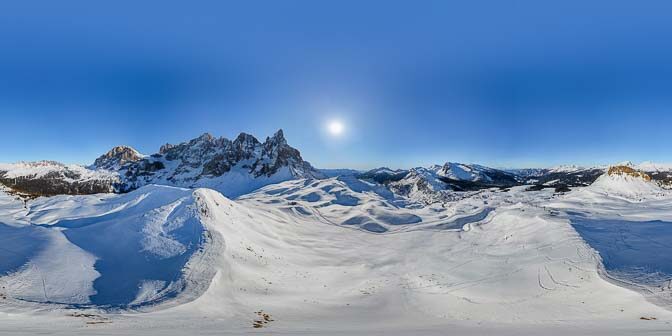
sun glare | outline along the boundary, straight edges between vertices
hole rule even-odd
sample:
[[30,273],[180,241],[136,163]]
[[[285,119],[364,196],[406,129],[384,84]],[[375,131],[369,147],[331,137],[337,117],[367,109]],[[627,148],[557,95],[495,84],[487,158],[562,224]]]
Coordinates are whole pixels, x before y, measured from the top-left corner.
[[331,121],[328,125],[328,130],[330,134],[336,136],[340,135],[343,132],[344,128],[344,124],[339,121],[333,120],[335,121]]

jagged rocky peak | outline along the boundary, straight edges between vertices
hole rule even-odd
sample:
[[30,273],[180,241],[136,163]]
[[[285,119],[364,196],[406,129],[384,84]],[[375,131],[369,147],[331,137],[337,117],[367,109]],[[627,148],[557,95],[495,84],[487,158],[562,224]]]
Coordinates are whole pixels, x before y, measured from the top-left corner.
[[233,142],[233,150],[237,151],[242,154],[242,157],[247,159],[251,157],[254,153],[255,149],[261,144],[255,137],[249,134],[245,133],[240,133]]
[[140,161],[143,157],[140,153],[131,147],[122,145],[114,147],[109,151],[98,158],[94,161],[94,167],[98,169],[117,169],[127,163],[132,162]]
[[273,136],[269,137],[267,137],[265,142],[266,144],[287,145],[287,142],[284,136],[284,133],[282,129],[279,129]]
[[196,140],[208,142],[211,142],[215,140],[215,137],[210,134],[211,133],[206,132],[196,138]]
[[281,128],[272,137],[268,137],[262,146],[262,160],[259,162],[261,166],[257,171],[257,176],[265,175],[269,176],[282,167],[287,166],[294,170],[293,173],[301,175],[304,172],[309,172],[314,177],[323,175],[303,160],[299,151],[288,145]]
[[160,147],[159,154],[163,155],[164,154],[165,154],[171,149],[175,147],[175,145],[168,143],[166,143]]
[[216,185],[219,190],[227,192],[232,189],[233,185],[246,183],[258,187],[264,184],[295,178],[323,178],[322,174],[301,158],[299,151],[288,145],[282,130],[278,130],[273,136],[269,137],[262,143],[251,134],[241,133],[232,141],[223,137],[217,138],[206,132],[197,138],[175,145],[167,144],[162,146],[158,154],[152,155],[124,168],[121,172],[129,190],[150,183],[161,184],[169,184],[188,187]]
[[271,159],[275,159],[283,161],[286,165],[287,161],[292,158],[298,161],[302,161],[299,151],[289,146],[284,136],[282,129],[279,129],[273,136],[267,137],[263,145],[263,154],[268,155]]

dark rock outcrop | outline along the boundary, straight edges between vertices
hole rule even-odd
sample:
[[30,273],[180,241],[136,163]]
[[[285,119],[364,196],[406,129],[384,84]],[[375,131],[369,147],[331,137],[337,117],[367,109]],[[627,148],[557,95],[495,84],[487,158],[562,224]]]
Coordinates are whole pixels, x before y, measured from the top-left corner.
[[[108,193],[116,191],[120,184],[119,178],[112,174],[96,174],[84,167],[72,165],[65,165],[57,162],[49,161],[41,161],[30,163],[19,163],[14,166],[12,170],[0,170],[0,184],[5,186],[18,193],[31,196],[50,196],[62,194],[78,195],[83,194]],[[23,173],[17,174],[16,169]]]

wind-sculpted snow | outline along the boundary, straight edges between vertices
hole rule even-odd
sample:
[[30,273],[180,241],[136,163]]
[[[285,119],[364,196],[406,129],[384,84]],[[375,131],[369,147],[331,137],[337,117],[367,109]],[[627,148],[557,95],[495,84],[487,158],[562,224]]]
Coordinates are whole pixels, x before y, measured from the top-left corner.
[[311,181],[291,181],[266,187],[255,193],[241,197],[242,201],[253,199],[257,202],[283,207],[303,216],[313,216],[332,224],[377,233],[431,229],[461,230],[464,225],[484,220],[493,209],[482,202],[475,204],[467,203],[464,207],[458,206],[449,210],[441,205],[424,206],[396,196],[388,191],[383,191],[380,186],[355,179],[349,175],[336,178]]
[[[193,190],[170,187],[150,186],[125,195],[100,199],[93,196],[64,197],[63,201],[79,204],[70,208],[57,208],[50,199],[44,204],[36,204],[34,213],[30,211],[25,215],[34,223],[20,226],[0,225],[0,242],[2,246],[3,261],[0,266],[3,274],[10,274],[1,281],[16,298],[30,301],[110,307],[133,307],[158,303],[178,295],[187,287],[184,270],[193,255],[203,249],[206,242],[205,229],[200,220],[198,207],[193,196]],[[57,212],[62,220],[54,221],[53,217],[45,215],[50,211]],[[39,224],[33,221],[50,219],[54,222]],[[81,217],[77,211],[86,208]],[[69,275],[65,277],[63,271],[69,271]]]
[[179,199],[174,202],[151,210],[143,214],[120,216],[92,222],[89,218],[82,219],[83,223],[79,225],[76,220],[69,221],[68,225],[75,228],[63,232],[69,241],[80,248],[98,257],[94,267],[101,274],[92,284],[97,293],[90,297],[91,303],[98,305],[124,306],[133,303],[144,303],[136,300],[139,293],[138,288],[144,288],[149,282],[153,283],[153,291],[151,297],[163,297],[175,295],[181,290],[180,278],[184,267],[197,248],[203,244],[203,228],[194,212],[193,203],[185,199]]

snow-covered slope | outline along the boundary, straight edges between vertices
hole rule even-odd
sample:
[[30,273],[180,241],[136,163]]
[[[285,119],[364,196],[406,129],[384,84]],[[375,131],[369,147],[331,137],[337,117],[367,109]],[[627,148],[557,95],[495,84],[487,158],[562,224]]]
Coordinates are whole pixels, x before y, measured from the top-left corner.
[[[4,294],[16,300],[41,303],[131,307],[158,303],[182,293],[181,299],[200,295],[213,275],[208,268],[203,268],[202,261],[207,255],[206,246],[214,241],[213,235],[205,235],[198,200],[201,191],[161,186],[147,186],[125,195],[104,197],[88,196],[58,196],[30,201],[22,210],[2,219],[0,226],[0,254],[3,261],[0,265],[0,282]],[[22,202],[16,200],[4,206],[18,209]]]
[[[385,192],[380,186],[342,177],[323,180],[293,180],[266,187],[233,202],[214,190],[147,186],[124,195],[60,196],[23,202],[0,198],[0,205],[14,213],[1,218],[13,238],[0,238],[15,251],[21,251],[2,280],[0,310],[13,312],[3,323],[3,330],[59,331],[66,334],[95,332],[144,334],[227,333],[238,334],[253,331],[256,326],[282,334],[369,334],[375,331],[390,334],[440,334],[449,329],[461,333],[479,333],[486,329],[495,334],[563,334],[570,330],[575,334],[602,332],[630,334],[665,328],[672,319],[671,313],[646,301],[640,294],[602,280],[598,255],[579,237],[566,219],[545,208],[558,197],[551,192],[527,192],[517,186],[508,192],[486,191],[449,203],[420,207]],[[33,313],[45,305],[24,300],[44,301],[45,292],[49,302],[101,303],[118,298],[146,312],[141,314],[113,314],[90,310],[54,309]],[[388,231],[369,230],[368,223],[376,223]],[[655,317],[656,321],[643,321],[639,317]],[[130,278],[132,285],[119,282]],[[123,289],[111,296],[113,288]]]
[[[585,169],[576,167],[515,173],[476,165],[454,163],[407,170],[378,169],[363,173],[345,170],[329,171],[330,179],[302,159],[280,131],[262,143],[244,132],[232,141],[207,135],[176,145],[164,145],[158,153],[147,156],[125,146],[116,147],[87,167],[46,162],[0,165],[0,183],[0,201],[0,334],[34,333],[217,334],[242,334],[258,328],[282,334],[442,334],[446,332],[506,334],[638,334],[667,331],[672,320],[670,288],[672,248],[666,242],[672,235],[672,193],[660,187],[656,179],[632,165]],[[544,184],[596,182],[563,194],[551,190],[531,191],[525,184],[533,178]],[[13,195],[18,189],[36,195],[103,193],[30,198]]]

